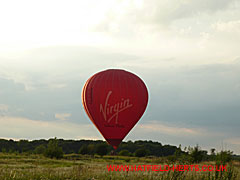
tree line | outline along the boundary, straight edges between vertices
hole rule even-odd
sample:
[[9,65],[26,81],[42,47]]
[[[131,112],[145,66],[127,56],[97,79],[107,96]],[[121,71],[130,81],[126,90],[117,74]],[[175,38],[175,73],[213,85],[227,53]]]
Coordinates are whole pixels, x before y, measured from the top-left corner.
[[[61,148],[64,154],[70,154],[74,153],[87,154],[91,155],[96,154],[102,155],[109,154],[113,151],[113,148],[104,141],[98,140],[69,140],[59,139],[53,138],[53,139],[44,140],[46,139],[28,141],[30,140],[22,140],[16,141],[11,139],[9,140],[4,139],[0,139],[0,152],[6,152],[11,153],[15,152],[20,153],[39,153],[44,151],[51,143],[53,144],[57,142],[57,146]],[[122,142],[116,151],[116,153],[120,153],[124,149],[126,154],[130,156],[133,155],[138,150],[143,153],[143,156],[147,155],[152,156],[166,156],[173,155],[179,148],[175,146],[169,145],[163,145],[159,142],[147,141],[137,140],[139,141],[132,141]],[[124,151],[122,152],[124,155]]]
[[47,140],[44,139],[30,141],[28,140],[22,140],[16,141],[12,140],[0,139],[0,152],[7,153],[25,153],[42,154],[47,157],[54,158],[62,158],[64,154],[73,154],[92,155],[92,156],[96,154],[101,156],[106,155],[116,154],[121,156],[150,157],[152,156],[157,157],[166,157],[170,161],[187,161],[197,163],[208,160],[215,160],[219,159],[228,162],[232,159],[240,160],[240,156],[233,155],[233,152],[229,151],[222,151],[217,153],[213,147],[211,150],[209,155],[207,151],[203,150],[197,145],[194,147],[186,147],[182,149],[180,144],[179,147],[168,145],[163,145],[159,142],[147,141],[137,140],[139,141],[132,141],[122,142],[116,151],[112,150],[114,149],[104,141],[98,140],[67,140],[61,139],[54,138]]

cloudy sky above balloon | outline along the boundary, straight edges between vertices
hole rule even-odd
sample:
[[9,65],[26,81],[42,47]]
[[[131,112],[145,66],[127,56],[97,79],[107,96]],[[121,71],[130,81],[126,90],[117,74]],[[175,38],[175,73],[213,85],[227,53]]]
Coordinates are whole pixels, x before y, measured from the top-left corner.
[[87,117],[81,103],[81,90],[88,77],[101,70],[112,68],[121,68],[136,73],[144,80],[149,90],[150,98],[147,110],[143,117],[124,140],[133,140],[142,139],[158,141],[167,144],[190,146],[198,144],[205,149],[216,148],[231,149],[236,153],[240,154],[240,110],[240,56],[239,52],[240,40],[240,2],[236,0],[183,0],[163,1],[132,0],[124,1],[120,0],[82,1],[25,1],[11,1],[0,2],[0,101],[0,137],[18,139],[35,139],[55,137],[70,139],[103,139]]

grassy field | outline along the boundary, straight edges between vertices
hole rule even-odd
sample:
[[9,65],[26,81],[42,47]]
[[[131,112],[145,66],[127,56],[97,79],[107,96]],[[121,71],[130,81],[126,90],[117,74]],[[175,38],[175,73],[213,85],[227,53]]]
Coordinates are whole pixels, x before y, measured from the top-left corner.
[[[187,172],[181,171],[158,172],[151,171],[141,172],[128,171],[130,172],[109,172],[106,166],[111,164],[120,165],[144,165],[149,164],[153,165],[166,164],[171,164],[164,158],[141,158],[131,157],[109,156],[100,157],[98,156],[90,157],[92,156],[74,155],[65,155],[63,159],[59,160],[46,158],[38,155],[16,154],[6,154],[0,153],[0,180],[63,180],[92,179],[90,180],[99,179],[129,179],[133,180],[148,179],[178,179],[182,180],[193,179],[202,179],[200,180],[209,179],[213,180],[220,179],[218,180],[231,179],[240,179],[240,162],[232,162],[232,165],[228,164],[228,171],[221,174],[218,172],[199,172],[191,171]],[[198,165],[208,164],[214,164],[214,162],[204,162]]]

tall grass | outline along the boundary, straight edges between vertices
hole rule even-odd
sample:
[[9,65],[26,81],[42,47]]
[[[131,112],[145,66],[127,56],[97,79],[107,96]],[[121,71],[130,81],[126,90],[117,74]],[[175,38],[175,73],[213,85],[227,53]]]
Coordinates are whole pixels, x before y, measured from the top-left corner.
[[[122,179],[141,180],[143,179],[150,180],[158,179],[163,180],[190,180],[194,179],[199,180],[236,180],[240,179],[240,166],[238,162],[229,163],[228,165],[227,172],[186,172],[182,171],[156,172],[152,171],[146,172],[135,172],[131,171],[127,172],[108,172],[107,168],[107,164],[132,164],[136,165],[141,164],[165,164],[170,163],[161,158],[138,158],[132,157],[110,156],[98,157],[75,155],[71,155],[65,156],[66,159],[59,160],[46,158],[42,156],[33,155],[9,154],[0,154],[0,180],[67,180],[97,179],[118,180]],[[215,163],[213,162],[204,162],[204,164]],[[200,167],[203,164],[199,164]]]

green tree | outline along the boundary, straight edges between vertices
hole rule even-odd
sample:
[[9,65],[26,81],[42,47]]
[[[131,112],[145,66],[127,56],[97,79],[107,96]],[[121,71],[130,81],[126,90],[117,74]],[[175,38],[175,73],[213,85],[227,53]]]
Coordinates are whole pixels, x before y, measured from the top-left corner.
[[205,154],[206,154],[205,151],[201,151],[200,147],[198,146],[200,145],[196,145],[195,147],[190,149],[190,156],[192,157],[192,161],[195,163],[197,163],[201,162]]
[[38,146],[37,146],[34,151],[35,154],[44,154],[46,150],[46,148],[43,144]]
[[47,147],[47,148],[44,155],[47,157],[59,159],[63,157],[63,152],[62,148],[58,146],[58,141],[56,137],[54,139],[50,139],[48,144]]
[[104,143],[104,145],[102,142],[100,145],[99,143],[96,147],[96,153],[101,156],[108,154],[107,153],[108,145]]
[[175,158],[177,159],[181,156],[182,152],[181,148],[181,144],[180,144],[178,149],[177,147],[174,153]]
[[4,153],[7,153],[7,149],[6,148],[2,148],[2,150],[0,150]]
[[123,156],[129,156],[130,154],[131,153],[127,150],[121,150],[118,154],[118,155]]
[[87,146],[88,152],[88,154],[93,155],[94,155],[95,151],[95,145],[94,144],[90,144]]
[[216,164],[219,164],[224,165],[232,160],[232,156],[233,152],[229,151],[222,151],[219,153],[217,153],[216,158]]
[[145,149],[141,148],[139,149],[137,149],[134,154],[135,154],[136,157],[142,157],[146,156],[147,152]]
[[29,148],[29,141],[27,140],[20,140],[17,144],[20,151],[21,152],[27,152]]
[[86,145],[82,145],[79,151],[79,154],[84,154],[82,155],[87,154],[88,154],[88,146]]
[[211,148],[210,152],[211,150],[211,155],[214,156],[215,155],[215,151],[216,149],[215,148]]
[[[233,167],[231,162],[230,161],[232,160],[232,156],[233,152],[229,151],[222,151],[216,154],[218,155],[214,156],[216,157],[216,165],[219,166],[221,165],[224,166],[228,163],[229,163],[230,167],[228,167],[228,175],[229,175],[231,176],[227,179],[235,179],[230,177],[233,175]],[[223,171],[216,171],[215,173],[216,179],[223,179],[222,177],[224,176]]]

